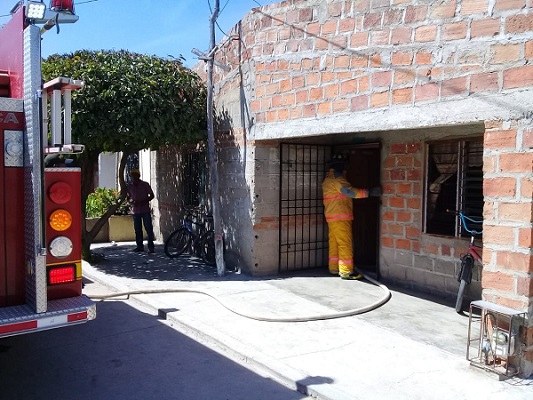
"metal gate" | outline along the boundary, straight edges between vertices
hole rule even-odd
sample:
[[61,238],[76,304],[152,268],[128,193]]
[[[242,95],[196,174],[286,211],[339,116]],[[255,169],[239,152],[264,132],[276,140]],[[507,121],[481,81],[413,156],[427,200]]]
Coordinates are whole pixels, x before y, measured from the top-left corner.
[[321,187],[326,171],[326,163],[329,159],[332,151],[330,146],[300,144],[288,144],[282,143],[280,151],[280,189],[279,244],[279,272],[285,272],[327,266],[328,244],[327,225],[324,218]]

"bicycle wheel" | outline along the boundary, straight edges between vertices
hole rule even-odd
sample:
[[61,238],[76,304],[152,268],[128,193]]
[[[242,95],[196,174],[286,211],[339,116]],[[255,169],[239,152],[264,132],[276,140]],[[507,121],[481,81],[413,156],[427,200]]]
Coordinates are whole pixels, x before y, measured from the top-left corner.
[[215,265],[216,263],[215,241],[214,238],[214,231],[207,231],[203,236],[200,245],[200,249],[201,257],[206,264],[211,265]]
[[464,291],[467,284],[471,282],[472,276],[472,270],[474,261],[471,255],[466,255],[462,261],[460,275],[459,274],[460,281],[460,285],[458,290],[456,302],[455,309],[457,313],[461,313],[462,311]]
[[192,241],[192,234],[188,229],[184,228],[180,228],[172,233],[165,242],[165,246],[164,248],[165,254],[169,257],[174,258],[180,255],[189,248]]

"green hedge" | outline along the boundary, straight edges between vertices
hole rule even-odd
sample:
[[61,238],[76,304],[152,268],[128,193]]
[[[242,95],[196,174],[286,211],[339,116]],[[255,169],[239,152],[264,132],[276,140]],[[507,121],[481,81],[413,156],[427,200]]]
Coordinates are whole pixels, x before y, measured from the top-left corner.
[[[119,197],[119,191],[115,189],[97,188],[94,193],[89,194],[86,204],[86,217],[91,218],[98,218],[102,216],[111,205],[116,203]],[[132,207],[126,199],[116,211],[113,215],[129,215]]]

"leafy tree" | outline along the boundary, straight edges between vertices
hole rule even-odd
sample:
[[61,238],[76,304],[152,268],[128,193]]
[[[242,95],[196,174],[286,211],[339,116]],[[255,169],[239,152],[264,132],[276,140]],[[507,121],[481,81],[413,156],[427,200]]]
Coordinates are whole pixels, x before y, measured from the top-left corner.
[[93,185],[99,154],[103,152],[122,152],[119,170],[120,192],[119,200],[109,208],[90,231],[86,231],[85,221],[82,217],[83,254],[86,259],[90,258],[90,245],[100,229],[126,198],[124,171],[128,156],[144,149],[156,149],[163,146],[197,142],[206,137],[206,89],[202,81],[195,73],[183,66],[180,60],[168,59],[122,51],[92,51],[82,50],[70,54],[49,56],[42,64],[43,77],[46,81],[62,76],[82,80],[85,87],[72,93],[72,127],[73,143],[85,144],[85,150],[78,158],[82,171],[82,208],[84,217],[87,197],[94,189]]

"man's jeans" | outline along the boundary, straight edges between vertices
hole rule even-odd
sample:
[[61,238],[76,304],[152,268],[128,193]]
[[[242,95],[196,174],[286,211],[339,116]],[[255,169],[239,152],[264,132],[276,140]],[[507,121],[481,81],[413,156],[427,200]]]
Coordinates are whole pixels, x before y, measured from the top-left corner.
[[141,214],[133,214],[134,228],[137,248],[143,248],[143,233],[142,226],[144,223],[144,228],[147,234],[148,240],[148,245],[149,249],[154,249],[154,237],[152,221],[151,217],[151,213],[143,213]]

